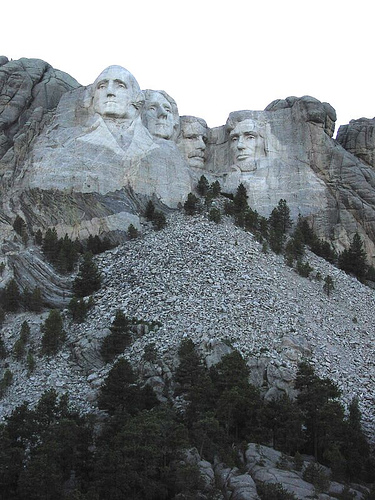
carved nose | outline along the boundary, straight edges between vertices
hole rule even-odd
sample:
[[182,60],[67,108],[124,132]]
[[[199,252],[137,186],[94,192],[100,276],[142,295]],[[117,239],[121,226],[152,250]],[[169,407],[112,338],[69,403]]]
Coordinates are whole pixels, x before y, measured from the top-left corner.
[[200,138],[199,136],[198,141],[198,147],[197,145],[198,149],[199,149],[203,151],[206,149],[206,145],[201,136]]
[[240,137],[238,140],[237,144],[237,148],[243,150],[241,149],[245,149],[245,145],[243,139]]
[[166,112],[163,108],[164,107],[159,106],[157,109],[158,112],[157,115],[159,118],[165,118],[167,117],[167,113]]

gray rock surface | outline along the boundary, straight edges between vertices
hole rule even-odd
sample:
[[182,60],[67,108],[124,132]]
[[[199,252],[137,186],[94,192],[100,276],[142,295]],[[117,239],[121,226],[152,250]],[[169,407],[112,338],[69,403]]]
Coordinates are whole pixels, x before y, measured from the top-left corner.
[[9,61],[2,56],[0,68],[0,160],[13,145],[16,136],[21,133],[25,124],[35,121],[39,122],[44,112],[56,108],[62,95],[69,90],[79,87],[78,82],[67,74],[61,71],[54,69],[47,63],[38,59],[29,59],[23,58],[17,61]]
[[372,119],[362,118],[357,120],[351,120],[349,124],[340,126],[336,139],[345,149],[357,157],[366,164],[375,168],[375,118]]
[[[161,377],[155,380],[163,390],[161,378],[166,384],[176,366],[176,350],[184,335],[193,338],[209,364],[213,362],[212,353],[217,361],[229,349],[228,342],[242,353],[251,369],[250,379],[265,394],[272,389],[268,397],[294,393],[292,378],[298,362],[306,356],[314,362],[319,375],[331,377],[343,392],[343,401],[347,405],[354,395],[358,395],[366,429],[370,436],[375,432],[373,413],[375,368],[374,363],[374,291],[313,254],[308,254],[309,263],[314,269],[311,279],[303,278],[285,264],[281,256],[263,253],[261,246],[252,236],[226,221],[218,225],[210,222],[202,216],[190,217],[178,214],[168,216],[169,224],[162,232],[146,231],[143,238],[131,241],[96,258],[103,276],[103,288],[94,295],[95,305],[84,324],[66,324],[68,364],[81,375],[95,373],[99,384],[109,367],[103,366],[98,354],[98,346],[117,309],[121,309],[130,316],[149,322],[158,321],[162,326],[134,338],[134,342],[124,354],[138,367],[143,367],[147,377]],[[20,382],[16,391],[7,395],[1,403],[9,409],[29,396],[35,398],[30,387]],[[151,369],[142,362],[145,346],[153,342],[162,366]],[[3,328],[9,347],[18,332],[18,321],[11,315]],[[315,272],[333,277],[335,290],[328,298],[323,290],[323,282],[314,278]],[[83,396],[93,389],[91,385],[83,383],[74,388]],[[12,361],[11,368],[22,378],[23,366]],[[46,387],[44,379],[33,388]],[[40,334],[35,336],[35,346],[40,345]]]

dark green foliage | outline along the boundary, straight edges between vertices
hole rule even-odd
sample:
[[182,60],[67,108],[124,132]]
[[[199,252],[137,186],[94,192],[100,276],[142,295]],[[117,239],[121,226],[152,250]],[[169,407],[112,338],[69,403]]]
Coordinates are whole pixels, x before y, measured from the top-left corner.
[[297,260],[296,269],[299,275],[305,277],[309,277],[310,274],[313,270],[313,268],[309,265],[310,264],[306,261],[303,262],[301,258],[298,258]]
[[12,384],[13,380],[13,373],[8,369],[6,369],[4,373],[3,377],[0,381],[0,397],[2,397],[9,386]]
[[247,199],[248,197],[246,189],[242,183],[238,186],[238,187],[234,196],[233,201],[234,213],[237,214],[242,213],[248,208],[248,204]]
[[197,191],[200,196],[206,196],[208,192],[210,187],[209,183],[207,179],[203,174],[198,181],[196,188]]
[[157,352],[156,347],[154,343],[150,343],[145,346],[144,351],[143,359],[148,362],[155,362],[157,358]]
[[93,304],[93,300],[91,296],[87,301],[83,298],[78,299],[75,295],[68,304],[68,308],[72,316],[73,322],[81,323],[85,321],[87,313]]
[[85,494],[91,454],[88,449],[92,443],[92,432],[85,418],[81,417],[76,413],[69,409],[67,400],[64,396],[59,400],[55,392],[51,390],[46,392],[42,397],[34,410],[30,410],[26,403],[16,409],[6,420],[6,424],[0,428],[0,479],[1,483],[0,499],[5,500],[62,500],[67,498],[64,494],[64,484],[70,477],[73,469],[75,473],[76,482]]
[[189,193],[187,199],[184,204],[184,209],[186,214],[188,215],[192,215],[196,213],[198,209],[198,206],[199,200],[193,193]]
[[21,302],[21,294],[19,290],[18,286],[15,280],[11,279],[7,284],[4,290],[3,299],[3,306],[5,311],[12,312],[16,312],[20,308]]
[[0,265],[0,276],[2,276],[5,268],[6,267],[4,262],[1,262]]
[[367,269],[366,254],[362,241],[358,233],[355,233],[352,241],[348,249],[344,250],[339,256],[338,260],[338,264],[339,268],[343,270],[347,273],[352,274],[356,277],[361,281],[364,281],[367,273]]
[[269,225],[271,229],[278,233],[285,234],[292,225],[292,222],[290,216],[290,210],[285,199],[280,199],[278,205],[273,210],[269,218]]
[[323,460],[325,451],[336,441],[340,442],[343,436],[344,426],[344,413],[342,405],[337,401],[341,393],[337,386],[328,378],[322,379],[316,375],[313,368],[310,364],[303,362],[299,366],[295,383],[295,387],[299,392],[297,399],[298,406],[303,413],[306,430],[306,451],[314,455],[317,460]]
[[41,332],[43,335],[41,340],[42,348],[41,347],[42,354],[50,356],[54,355],[57,353],[65,339],[65,333],[63,329],[63,320],[59,311],[55,309],[56,310],[51,310],[43,325],[41,327]]
[[[102,239],[97,235],[94,236],[90,235],[87,240],[84,246],[86,251],[91,253],[95,255],[102,253],[113,248],[115,245],[111,243],[108,237],[104,237],[104,239]],[[79,248],[79,243],[74,241],[74,246],[79,253],[81,252],[81,248]]]
[[212,197],[215,198],[219,196],[221,192],[221,186],[219,182],[220,181],[215,181],[211,184],[210,188],[211,194],[212,192]]
[[5,359],[7,356],[7,350],[4,341],[0,333],[0,360],[3,359]]
[[317,492],[321,493],[327,490],[329,486],[329,477],[323,468],[320,464],[314,462],[310,462],[303,472],[302,476],[304,480],[308,482],[313,484]]
[[41,312],[43,304],[42,293],[39,287],[35,287],[31,293],[28,288],[24,288],[22,296],[22,302],[25,309],[30,311],[37,312]]
[[33,371],[34,371],[35,367],[35,359],[33,354],[31,350],[29,350],[26,357],[26,364],[28,376],[30,376]]
[[216,223],[219,223],[221,220],[221,213],[219,209],[214,207],[210,209],[208,216],[210,221],[212,221]]
[[42,250],[45,255],[49,261],[53,263],[56,262],[59,252],[58,238],[57,233],[55,228],[48,228],[44,236],[42,244]]
[[2,326],[5,319],[5,313],[4,309],[1,304],[0,307],[0,327]]
[[21,236],[25,244],[27,242],[28,238],[26,224],[24,220],[18,215],[17,215],[13,225],[14,230]]
[[337,260],[337,255],[335,251],[329,242],[316,238],[311,245],[310,248],[312,252],[326,260],[331,263],[335,263]]
[[125,414],[134,415],[143,410],[152,408],[158,404],[157,399],[150,386],[141,387],[137,382],[136,376],[130,363],[122,357],[112,367],[100,391],[98,399],[98,404],[99,408],[105,410],[111,415],[121,415]]
[[288,241],[285,247],[285,253],[286,257],[293,260],[300,259],[305,255],[305,249],[304,238],[302,234],[297,225],[297,227]]
[[95,489],[98,493],[101,500],[119,500],[125,498],[131,500],[143,499],[148,500],[159,500],[173,498],[187,485],[192,486],[191,471],[187,471],[186,483],[182,480],[181,484],[179,471],[183,465],[179,463],[178,450],[187,445],[186,432],[176,420],[174,412],[166,407],[159,407],[146,411],[142,411],[129,418],[123,419],[117,429],[108,429],[108,437],[99,442],[94,473],[95,481]]
[[270,436],[273,448],[283,451],[290,455],[296,452],[304,444],[305,440],[302,429],[303,425],[303,416],[302,412],[295,401],[293,401],[286,395],[278,399],[274,399],[266,402],[262,414],[267,428],[270,429]]
[[73,290],[74,294],[78,297],[83,297],[87,296],[100,289],[101,283],[101,276],[99,271],[96,265],[90,252],[86,252],[83,256],[82,261],[80,265],[78,274],[74,281],[73,286]]
[[79,257],[79,251],[77,242],[72,241],[66,233],[64,237],[59,239],[55,228],[49,229],[46,232],[42,244],[42,250],[46,257],[56,268],[56,269],[62,273],[72,272]]
[[133,226],[135,225],[131,224],[128,227],[127,231],[127,235],[129,239],[136,239],[139,235],[138,229]]
[[282,484],[278,483],[267,483],[261,482],[257,484],[257,492],[262,500],[299,500],[294,494],[289,492],[283,488]]
[[43,304],[43,301],[41,289],[37,287],[35,287],[32,292],[31,294],[29,307],[30,311],[37,312],[41,312]]
[[277,207],[273,209],[270,216],[268,220],[269,232],[269,243],[272,250],[276,253],[281,253],[283,249],[286,237],[285,236],[292,223],[290,216],[290,210],[285,199],[280,199]]
[[101,345],[100,352],[102,357],[105,362],[111,362],[117,355],[121,354],[131,341],[131,321],[121,310],[117,310],[115,318],[112,323],[111,328],[110,326],[111,333],[104,338]]
[[41,246],[43,242],[43,235],[41,230],[39,228],[34,235],[35,243],[36,245]]
[[335,287],[334,286],[334,282],[331,276],[329,275],[327,275],[324,280],[323,289],[327,296],[330,296]]
[[153,219],[154,214],[155,210],[155,206],[151,200],[149,200],[147,204],[144,216],[148,221],[152,221]]
[[156,211],[155,209],[153,216],[152,223],[154,229],[156,230],[160,230],[164,228],[167,224],[166,217],[164,213],[160,211]]
[[26,344],[29,338],[30,332],[30,328],[27,322],[28,321],[24,321],[21,326],[21,329],[19,338],[15,343],[13,347],[13,353],[16,359],[19,360],[24,357],[25,353]]

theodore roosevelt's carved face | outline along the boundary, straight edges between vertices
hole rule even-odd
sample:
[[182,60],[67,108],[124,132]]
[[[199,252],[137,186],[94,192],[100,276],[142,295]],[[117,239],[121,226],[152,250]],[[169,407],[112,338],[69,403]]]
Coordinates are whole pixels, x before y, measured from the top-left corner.
[[260,135],[256,123],[250,119],[246,119],[236,124],[229,134],[232,163],[238,166],[241,170],[246,171],[256,170],[256,167],[254,161],[256,159],[259,148],[263,142],[263,139]]
[[137,100],[140,94],[140,89],[134,77],[126,69],[119,66],[110,66],[101,73],[94,83],[94,93],[93,104],[94,110],[105,118],[129,119],[133,119],[140,113],[137,105]]
[[171,139],[174,132],[175,120],[171,103],[165,98],[161,92],[155,91],[147,91],[145,103],[142,114],[142,121],[146,127],[153,136],[165,139]]
[[181,131],[178,139],[177,144],[182,154],[190,167],[197,168],[203,168],[205,160],[205,153],[208,136],[207,135],[207,128],[204,124],[203,120],[198,121],[198,120],[190,122],[185,122],[181,120]]

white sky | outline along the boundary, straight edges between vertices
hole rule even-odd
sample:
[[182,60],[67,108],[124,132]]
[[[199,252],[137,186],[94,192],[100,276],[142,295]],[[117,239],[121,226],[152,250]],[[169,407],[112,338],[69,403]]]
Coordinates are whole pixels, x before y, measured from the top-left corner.
[[291,0],[146,0],[140,1],[118,0],[93,2],[65,0],[58,2],[39,0],[22,0],[14,3],[9,17],[2,14],[0,37],[0,54],[16,60],[22,57],[43,59],[55,68],[66,72],[83,85],[91,84],[103,69],[112,64],[124,66],[134,75],[142,89],[163,89],[176,100],[181,115],[188,114],[204,118],[211,128],[224,124],[230,111],[243,109],[262,110],[273,100],[290,96],[310,95],[333,106],[338,114],[337,126],[364,116],[370,118],[375,117],[375,17],[371,8],[372,0],[358,0],[350,3],[346,0],[316,0],[312,2]]

